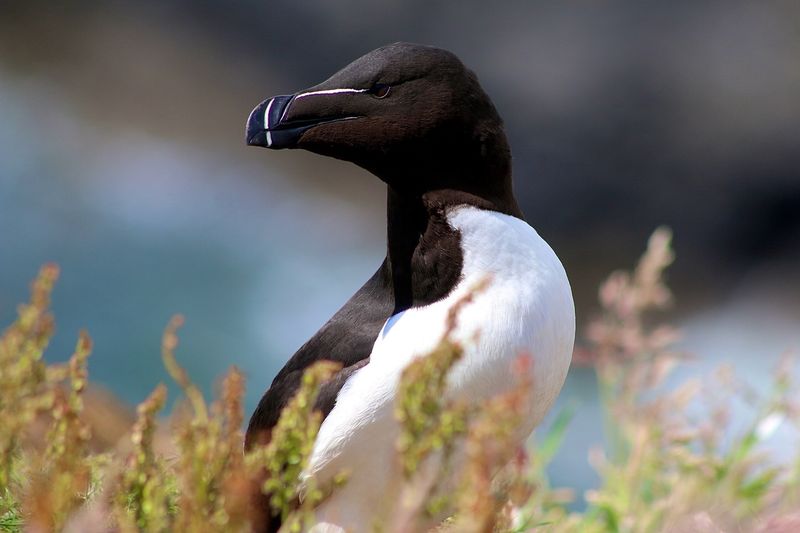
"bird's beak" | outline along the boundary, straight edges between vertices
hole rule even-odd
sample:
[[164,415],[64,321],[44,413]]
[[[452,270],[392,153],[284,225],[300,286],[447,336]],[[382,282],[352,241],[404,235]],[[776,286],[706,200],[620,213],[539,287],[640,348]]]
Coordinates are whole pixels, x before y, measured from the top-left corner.
[[342,93],[358,93],[364,91],[348,89],[343,91],[335,89],[305,92],[292,95],[282,95],[267,99],[256,106],[250,114],[246,127],[246,141],[248,145],[266,147],[275,149],[288,148],[295,148],[302,135],[310,129],[321,124],[359,118],[343,111],[347,107],[340,104],[348,95]]
[[246,126],[246,141],[249,146],[259,146],[273,148],[286,148],[295,144],[296,140],[303,131],[301,127],[290,128],[281,128],[282,120],[289,104],[295,95],[280,95],[266,100],[257,105],[250,114]]

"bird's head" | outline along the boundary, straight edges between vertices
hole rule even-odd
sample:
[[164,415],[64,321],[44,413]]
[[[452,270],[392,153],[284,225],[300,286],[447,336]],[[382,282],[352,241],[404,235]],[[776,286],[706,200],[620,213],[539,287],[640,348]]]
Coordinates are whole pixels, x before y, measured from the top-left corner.
[[298,148],[352,162],[370,171],[396,189],[418,192],[440,188],[468,189],[487,185],[486,180],[510,180],[510,153],[501,121],[493,105],[473,74],[453,53],[433,47],[406,43],[395,43],[375,50],[354,61],[320,84],[293,94],[272,97],[257,105],[248,118],[245,136],[248,144],[276,149]]

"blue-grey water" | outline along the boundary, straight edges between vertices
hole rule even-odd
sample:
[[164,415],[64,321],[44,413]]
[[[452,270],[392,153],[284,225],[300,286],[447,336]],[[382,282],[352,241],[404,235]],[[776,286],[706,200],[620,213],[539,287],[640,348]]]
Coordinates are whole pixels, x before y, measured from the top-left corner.
[[[16,304],[27,298],[29,281],[44,262],[57,262],[63,271],[52,300],[58,329],[46,357],[54,362],[68,358],[80,328],[88,329],[96,344],[90,363],[91,377],[130,403],[140,402],[159,381],[169,381],[161,365],[159,347],[162,330],[173,313],[186,316],[178,357],[196,381],[209,391],[213,381],[231,365],[238,365],[248,376],[247,406],[251,409],[283,361],[352,293],[380,262],[382,245],[347,205],[324,201],[287,184],[286,180],[268,167],[247,168],[223,154],[123,129],[105,132],[78,117],[40,81],[13,80],[0,76],[0,232],[0,322],[7,325],[14,317]],[[337,261],[327,260],[336,251]]]

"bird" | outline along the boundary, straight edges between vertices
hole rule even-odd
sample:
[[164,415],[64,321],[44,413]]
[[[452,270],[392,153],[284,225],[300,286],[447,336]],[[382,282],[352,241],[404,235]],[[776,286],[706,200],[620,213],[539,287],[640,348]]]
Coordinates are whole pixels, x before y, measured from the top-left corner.
[[515,382],[514,360],[522,353],[529,354],[532,362],[529,399],[518,432],[522,443],[553,404],[564,383],[571,360],[575,334],[575,308],[567,273],[554,251],[526,221],[513,193],[511,153],[501,117],[476,76],[453,52],[432,46],[400,42],[374,49],[346,66],[321,83],[295,93],[268,98],[252,109],[246,124],[246,144],[273,149],[301,149],[353,163],[382,180],[387,190],[387,247],[385,259],[363,286],[288,360],[265,392],[251,418],[246,433],[246,447],[269,441],[282,409],[298,389],[304,370],[321,359],[339,363],[342,369],[323,385],[316,405],[323,417],[304,476],[311,477],[322,487],[341,471],[348,472],[347,482],[316,508],[316,518],[325,528],[314,531],[371,531],[376,521],[387,523],[398,510],[401,473],[394,457],[399,426],[393,412],[400,376],[406,365],[436,348],[445,331],[449,310],[484,279],[488,285],[460,310],[452,338],[464,346],[463,358],[453,368],[447,382],[448,393],[480,402],[509,390]]

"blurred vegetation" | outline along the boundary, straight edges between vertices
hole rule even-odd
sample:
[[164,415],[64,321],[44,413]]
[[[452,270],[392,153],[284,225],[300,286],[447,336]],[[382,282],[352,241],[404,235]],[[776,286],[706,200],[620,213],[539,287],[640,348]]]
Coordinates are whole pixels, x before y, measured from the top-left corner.
[[[782,423],[800,423],[800,403],[788,358],[776,370],[772,390],[765,396],[752,391],[725,368],[705,380],[664,383],[684,358],[672,348],[680,333],[655,319],[652,312],[668,307],[672,297],[662,274],[673,259],[668,231],[657,230],[633,273],[615,272],[599,290],[603,312],[584,332],[589,345],[576,352],[575,363],[595,367],[606,417],[607,446],[590,457],[601,477],[599,488],[589,492],[585,511],[570,511],[573,493],[549,485],[545,470],[560,444],[572,413],[564,410],[529,450],[518,449],[515,428],[528,398],[530,363],[523,357],[518,360],[520,380],[509,392],[479,406],[445,399],[446,373],[460,359],[462,348],[446,334],[437,348],[405,369],[395,412],[403,427],[398,447],[411,505],[382,530],[410,531],[419,515],[446,515],[441,531],[508,532],[543,531],[567,532],[734,531],[788,532],[800,530],[800,454],[779,465],[759,447]],[[87,360],[92,348],[88,335],[82,332],[68,364],[47,365],[42,357],[54,329],[49,297],[59,269],[48,264],[34,281],[30,302],[20,306],[17,320],[0,337],[0,531],[248,531],[254,519],[253,490],[261,490],[272,508],[283,515],[285,531],[302,531],[313,522],[313,507],[331,487],[319,488],[300,481],[322,418],[312,409],[318,387],[336,370],[326,362],[308,371],[297,395],[284,412],[270,442],[243,454],[242,413],[243,375],[233,367],[222,380],[218,399],[209,403],[175,359],[181,317],[171,320],[162,339],[162,357],[169,374],[182,387],[184,401],[167,420],[158,416],[166,401],[166,388],[160,384],[137,409],[137,419],[121,443],[98,451],[92,444],[94,428],[83,417],[88,380]],[[743,432],[728,414],[732,403],[742,399],[758,409]],[[478,287],[451,311],[448,332],[455,326],[459,310],[482,287]],[[442,471],[454,473],[455,486],[443,481]],[[465,451],[461,460],[451,453],[457,446]]]

